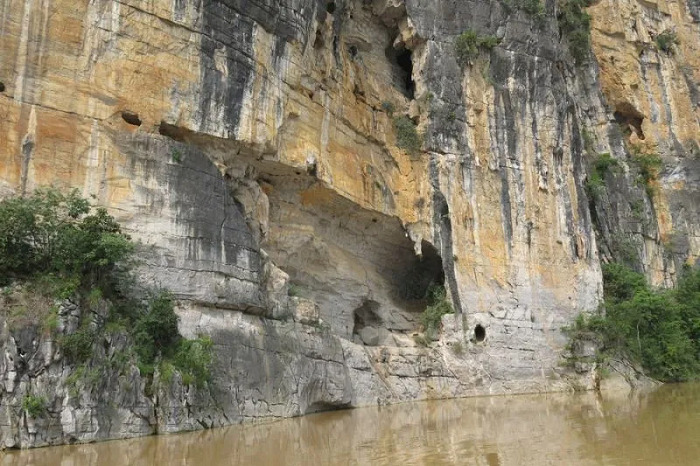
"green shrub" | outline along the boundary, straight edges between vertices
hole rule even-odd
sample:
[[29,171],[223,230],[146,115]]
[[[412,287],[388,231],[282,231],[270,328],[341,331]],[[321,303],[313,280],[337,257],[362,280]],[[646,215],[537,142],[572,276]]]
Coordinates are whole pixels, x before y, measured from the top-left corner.
[[521,6],[522,4],[522,9],[532,16],[535,21],[535,23],[538,27],[542,27],[546,20],[546,13],[544,5],[541,0],[523,0]]
[[[87,372],[85,368],[95,357],[95,345],[104,339],[109,327],[124,331],[134,343],[135,361],[145,376],[152,374],[154,365],[160,360],[171,359],[175,368],[181,371],[186,382],[200,385],[209,378],[209,366],[211,362],[211,341],[204,339],[186,340],[179,334],[173,299],[168,292],[157,292],[145,303],[133,293],[136,283],[128,268],[134,246],[128,237],[122,233],[118,224],[103,208],[94,208],[74,190],[68,195],[50,189],[36,191],[32,196],[11,198],[0,201],[0,282],[23,281],[24,285],[0,296],[0,309],[5,312],[9,322],[40,324],[49,331],[58,327],[58,315],[53,303],[54,299],[79,299],[82,309],[93,311],[100,318],[84,318],[77,331],[60,337],[58,341],[67,359],[83,368],[74,372],[82,379],[91,374],[97,381],[103,376],[105,364],[121,364],[126,361],[104,361]],[[43,305],[43,312],[36,311],[37,304]],[[100,315],[105,309],[109,315]]]
[[433,338],[441,328],[441,320],[444,315],[454,313],[453,307],[447,297],[445,288],[441,286],[431,286],[427,293],[428,305],[420,317],[420,322],[423,327],[426,334],[429,338]]
[[655,41],[659,49],[667,53],[673,53],[673,46],[680,44],[680,42],[675,32],[668,30],[664,31],[656,36]]
[[576,338],[576,332],[591,332],[599,336],[603,343],[602,352],[620,354],[642,365],[649,375],[663,381],[684,381],[697,379],[700,375],[700,270],[686,271],[675,289],[665,290],[655,290],[649,287],[643,275],[618,264],[610,264],[603,267],[604,290],[604,313],[577,320],[573,327],[572,338]]
[[558,21],[559,26],[562,32],[566,37],[569,44],[569,49],[576,63],[580,64],[586,60],[590,53],[590,15],[583,9],[589,5],[588,0],[560,0],[558,4],[559,8]]
[[494,35],[479,36],[474,30],[467,30],[457,37],[455,44],[455,50],[457,57],[457,61],[462,65],[466,65],[470,63],[479,56],[479,49],[484,49],[489,50],[498,45],[499,41]]
[[586,185],[585,186],[589,196],[595,198],[601,195],[605,189],[605,179],[608,174],[614,172],[619,166],[619,162],[608,153],[600,153],[592,163],[592,169],[586,181]]
[[22,409],[24,409],[30,417],[35,418],[39,417],[45,414],[47,410],[48,403],[45,397],[33,395],[34,394],[27,394],[22,400]]
[[210,370],[212,363],[212,349],[213,345],[212,340],[208,337],[202,337],[192,340],[181,340],[176,354],[173,360],[174,366],[182,375],[183,384],[189,385],[193,384],[200,387],[210,380],[211,376]]
[[134,322],[134,334],[136,342],[136,352],[141,362],[148,364],[152,364],[158,356],[168,357],[173,355],[181,338],[178,329],[178,317],[174,310],[172,296],[164,290],[152,297],[146,311]]
[[79,363],[83,363],[89,360],[93,352],[93,343],[95,342],[96,338],[95,332],[87,325],[82,328],[70,334],[62,336],[60,340],[61,347],[66,357],[72,362]]
[[410,154],[414,155],[419,152],[422,143],[421,138],[417,131],[416,125],[411,119],[406,116],[401,116],[394,119],[394,125],[396,132],[396,141],[397,147],[401,148]]
[[643,184],[648,195],[652,198],[655,193],[655,182],[663,165],[661,158],[657,155],[653,153],[645,153],[640,148],[636,147],[632,149],[632,160],[636,165],[639,172],[638,183]]
[[81,283],[86,285],[106,274],[129,255],[133,248],[127,236],[121,233],[119,225],[103,208],[92,209],[87,200],[80,197],[75,189],[67,196],[54,189],[38,190],[30,196],[9,198],[0,201],[0,280],[33,278],[40,274],[50,274],[68,280],[80,277]]

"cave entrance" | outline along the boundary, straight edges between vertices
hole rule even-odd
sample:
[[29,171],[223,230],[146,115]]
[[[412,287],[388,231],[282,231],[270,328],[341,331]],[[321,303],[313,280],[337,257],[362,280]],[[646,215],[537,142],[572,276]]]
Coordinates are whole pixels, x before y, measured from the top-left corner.
[[399,86],[405,96],[412,100],[414,98],[415,88],[415,83],[412,78],[413,67],[412,60],[412,53],[410,50],[403,47],[399,49],[395,49],[390,45],[385,51],[387,58],[391,61],[395,68],[399,78],[400,84]]
[[617,104],[613,115],[616,121],[621,128],[624,135],[629,136],[634,131],[639,139],[644,140],[645,136],[642,129],[642,124],[645,116],[633,106],[627,102]]
[[479,324],[478,323],[474,329],[474,338],[476,342],[482,342],[485,340],[486,336],[486,329],[481,325]]
[[420,306],[424,307],[429,290],[433,286],[444,287],[445,277],[443,269],[442,259],[436,248],[431,244],[423,240],[421,246],[422,256],[416,256],[407,264],[407,268],[399,281],[397,292],[398,297],[407,302],[413,302]]

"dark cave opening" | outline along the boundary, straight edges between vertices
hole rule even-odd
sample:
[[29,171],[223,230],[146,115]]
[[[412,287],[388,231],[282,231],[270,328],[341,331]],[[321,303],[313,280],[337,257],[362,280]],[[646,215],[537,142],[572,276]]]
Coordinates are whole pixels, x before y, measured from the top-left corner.
[[382,319],[378,316],[377,311],[380,305],[376,301],[370,300],[366,300],[361,306],[353,311],[353,317],[354,321],[353,330],[353,335],[359,335],[362,330],[367,327],[372,327],[376,328],[380,327],[382,323]]
[[335,13],[336,9],[336,3],[333,1],[329,2],[328,2],[326,6],[326,11],[331,15]]
[[121,115],[123,120],[127,123],[134,126],[141,126],[142,122],[138,115],[138,114],[128,111],[123,111]]
[[627,136],[631,134],[633,130],[640,139],[644,140],[645,136],[642,129],[642,124],[645,116],[633,106],[625,101],[617,105],[613,115],[616,121],[621,128],[623,133]]
[[400,86],[404,95],[410,99],[414,99],[415,87],[415,83],[412,78],[413,65],[412,62],[412,52],[408,49],[404,48],[396,50],[391,45],[385,50],[385,54],[390,61],[395,64],[398,73],[401,81]]
[[481,325],[479,324],[478,323],[474,329],[474,338],[476,342],[482,342],[485,340],[486,336],[486,332],[485,328]]
[[399,278],[397,294],[400,299],[407,301],[418,301],[422,302],[426,299],[429,289],[433,286],[444,286],[445,278],[441,256],[433,245],[426,241],[422,241],[421,246],[422,255],[413,257],[413,258],[403,276]]
[[0,82],[0,92],[4,92],[5,90],[5,86],[3,82]]

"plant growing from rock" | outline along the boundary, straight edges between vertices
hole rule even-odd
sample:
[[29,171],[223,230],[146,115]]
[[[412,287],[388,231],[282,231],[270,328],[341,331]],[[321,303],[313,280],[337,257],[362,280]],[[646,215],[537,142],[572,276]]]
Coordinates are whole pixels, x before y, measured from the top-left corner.
[[35,418],[40,417],[46,413],[48,403],[45,397],[32,394],[27,394],[22,400],[22,408],[30,417]]
[[422,139],[418,133],[415,123],[411,119],[406,116],[401,116],[394,119],[394,125],[396,133],[396,141],[397,147],[403,149],[410,154],[414,155],[418,153],[422,143]]
[[477,58],[481,49],[490,50],[494,48],[499,42],[495,36],[490,35],[480,36],[473,30],[467,30],[457,37],[455,44],[455,51],[458,63],[463,66],[470,64]]
[[[119,326],[134,345],[133,360],[143,371],[142,376],[152,374],[154,365],[160,361],[170,361],[182,375],[184,383],[201,385],[208,380],[212,345],[207,338],[188,340],[179,335],[173,297],[164,291],[151,292],[147,301],[133,293],[138,287],[130,272],[131,256],[135,246],[122,231],[119,225],[103,208],[94,208],[75,191],[65,194],[53,189],[39,190],[30,196],[9,198],[0,201],[0,281],[16,283],[0,299],[1,311],[6,321],[26,325],[40,325],[47,320],[46,330],[51,331],[57,327],[57,310],[52,302],[69,298],[84,310],[78,330],[57,338],[67,359],[79,367],[89,367],[96,357],[95,344],[106,342],[107,329]],[[76,369],[76,373],[85,374],[89,371]],[[36,301],[35,296],[43,297],[44,301]],[[94,364],[90,371],[99,369]]]
[[663,166],[662,160],[657,154],[649,152],[644,152],[639,146],[633,146],[631,150],[632,154],[632,160],[637,166],[639,174],[638,179],[638,183],[644,185],[646,191],[650,199],[655,193],[655,182]]
[[455,313],[453,308],[447,297],[445,287],[433,285],[428,290],[427,295],[428,305],[420,317],[420,322],[424,329],[426,336],[430,339],[434,339],[441,328],[441,323],[443,315]]
[[559,26],[562,32],[566,37],[568,42],[570,51],[577,64],[583,63],[588,57],[590,53],[590,15],[585,11],[585,7],[590,5],[589,0],[560,0],[558,4],[559,10],[557,17]]
[[589,333],[598,336],[602,344],[600,357],[611,355],[622,356],[634,362],[640,363],[650,376],[663,381],[680,381],[695,380],[700,377],[700,270],[685,269],[677,286],[669,290],[654,290],[648,284],[644,276],[622,265],[615,263],[603,265],[604,293],[604,306],[601,311],[592,315],[580,317],[571,328],[567,329],[572,340]]
[[674,49],[674,45],[679,45],[680,43],[676,33],[671,30],[666,30],[656,36],[655,41],[659,49],[667,53],[673,53]]

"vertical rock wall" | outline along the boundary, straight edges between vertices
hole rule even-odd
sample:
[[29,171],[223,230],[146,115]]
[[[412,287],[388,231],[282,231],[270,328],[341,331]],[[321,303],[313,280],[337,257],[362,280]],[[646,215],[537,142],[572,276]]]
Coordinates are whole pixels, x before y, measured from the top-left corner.
[[[694,175],[698,136],[697,8],[691,2],[667,5],[629,2],[620,7],[602,1],[591,7],[595,59],[576,67],[556,23],[556,2],[546,2],[547,19],[541,23],[523,10],[502,2],[411,0],[207,0],[201,3],[178,0],[0,0],[0,196],[28,192],[40,186],[77,187],[106,207],[141,244],[143,281],[171,288],[180,301],[181,329],[185,335],[210,334],[217,352],[216,381],[204,391],[184,387],[153,404],[156,414],[135,429],[112,429],[109,417],[96,417],[88,432],[64,430],[47,437],[26,436],[20,400],[39,375],[5,369],[3,437],[6,446],[28,446],[206,427],[254,418],[292,416],[324,409],[429,398],[552,390],[594,385],[590,374],[573,374],[559,366],[566,339],[560,329],[581,312],[595,310],[601,297],[600,261],[614,257],[615,232],[638,240],[642,268],[657,282],[672,282],[677,265],[697,255]],[[425,290],[433,282],[444,283],[457,314],[444,317],[441,338],[425,347],[416,343]],[[641,118],[642,144],[658,151],[666,162],[653,197],[636,184],[629,148],[640,141],[634,125]],[[607,151],[626,168],[610,182],[603,201],[592,205],[584,187],[592,159]],[[500,38],[499,45],[463,67],[455,59],[455,38],[467,29]],[[393,119],[402,114],[412,119],[423,136],[422,149],[413,155],[399,148]],[[676,28],[681,42],[673,56],[654,51],[652,36],[664,28]],[[50,416],[63,417],[81,408],[81,401],[56,395]],[[666,237],[683,238],[671,256],[663,252]],[[16,336],[5,335],[5,344],[12,346]]]

